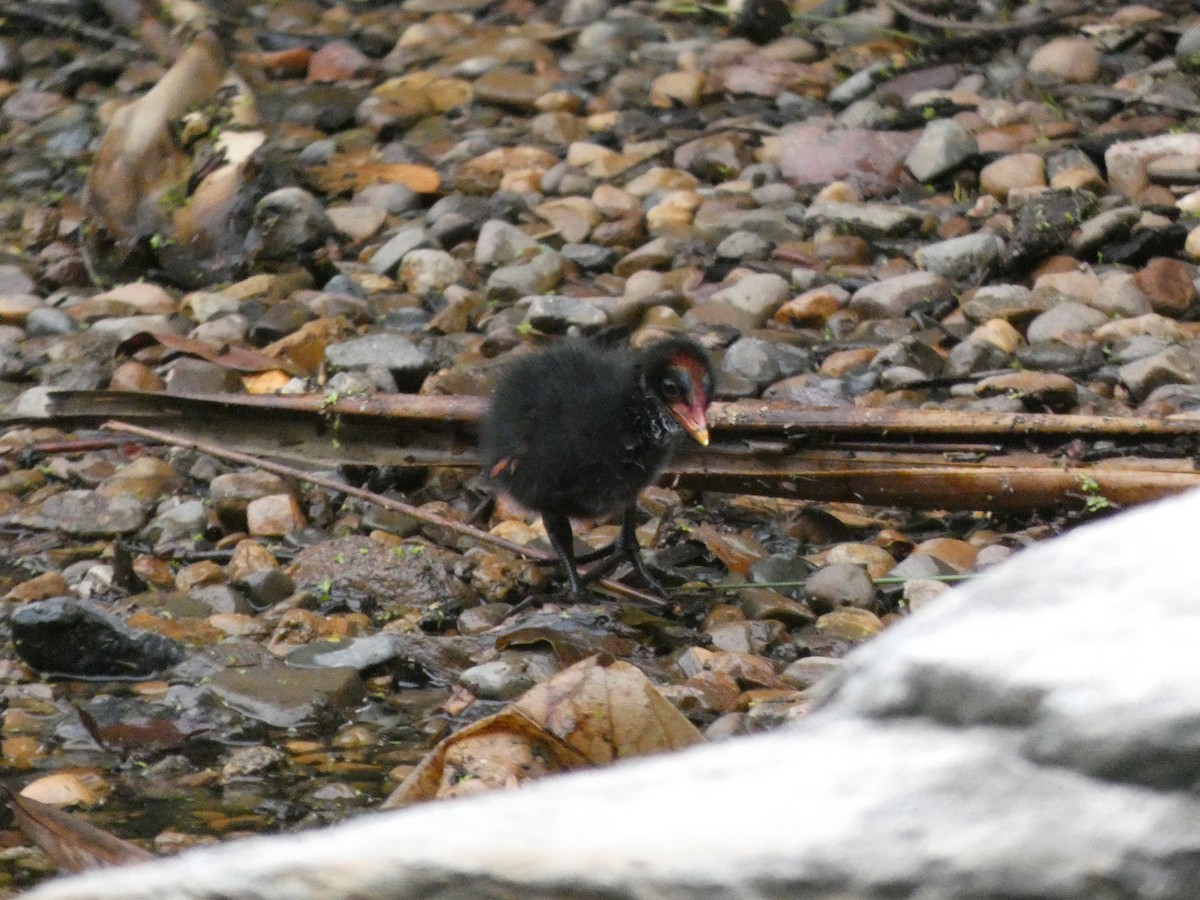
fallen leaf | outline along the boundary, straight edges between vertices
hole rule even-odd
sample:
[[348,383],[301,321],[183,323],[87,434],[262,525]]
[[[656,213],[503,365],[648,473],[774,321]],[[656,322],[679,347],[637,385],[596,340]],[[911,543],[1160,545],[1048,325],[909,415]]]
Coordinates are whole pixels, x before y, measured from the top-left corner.
[[154,858],[152,854],[87,822],[26,796],[13,794],[0,786],[0,791],[5,795],[16,822],[26,836],[40,848],[62,869],[72,872],[107,866],[117,866],[143,862]]
[[386,183],[397,183],[405,185],[416,193],[429,194],[437,192],[441,186],[441,179],[436,170],[427,166],[405,163],[388,163],[360,153],[338,156],[326,164],[307,169],[306,173],[326,194],[335,195],[353,193],[373,184]]
[[425,800],[514,787],[526,780],[562,771],[606,764],[622,758],[679,749],[704,741],[698,730],[662,695],[638,668],[605,656],[593,656],[563,671],[534,688],[498,714],[476,721],[438,744],[383,803],[384,808],[396,808]]
[[726,534],[719,531],[713,526],[704,522],[698,530],[698,535],[709,551],[721,561],[732,574],[745,575],[754,562],[766,555],[765,549],[747,532],[739,534]]

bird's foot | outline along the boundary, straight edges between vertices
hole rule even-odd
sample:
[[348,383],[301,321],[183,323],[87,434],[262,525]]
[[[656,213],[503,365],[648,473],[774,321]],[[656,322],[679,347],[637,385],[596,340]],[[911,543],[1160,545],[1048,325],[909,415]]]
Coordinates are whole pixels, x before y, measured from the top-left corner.
[[618,552],[594,566],[581,576],[581,582],[589,583],[606,576],[622,562],[627,560],[648,589],[664,599],[668,599],[668,595],[665,589],[650,572],[644,561],[640,548],[618,548]]
[[635,550],[630,555],[631,561],[635,570],[651,593],[653,593],[664,599],[669,599],[668,593],[661,583],[652,575],[647,567],[640,551]]

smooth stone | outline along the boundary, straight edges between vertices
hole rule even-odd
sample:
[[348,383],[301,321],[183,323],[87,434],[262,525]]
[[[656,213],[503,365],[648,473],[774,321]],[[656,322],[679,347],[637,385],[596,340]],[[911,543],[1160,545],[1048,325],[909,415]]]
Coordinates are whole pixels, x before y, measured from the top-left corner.
[[147,517],[145,508],[131,493],[123,492],[111,497],[106,497],[96,491],[80,490],[68,490],[48,497],[39,503],[15,511],[2,518],[7,523],[40,530],[60,531],[81,537],[108,537],[133,533],[142,527]]
[[208,528],[208,512],[202,501],[190,499],[154,517],[139,533],[139,538],[156,545],[192,539],[201,534]]
[[368,263],[371,270],[379,274],[390,274],[404,257],[415,250],[430,247],[430,238],[425,228],[418,226],[411,226],[400,230],[375,251]]
[[1065,82],[1083,84],[1096,81],[1100,73],[1100,54],[1092,41],[1088,38],[1071,36],[1052,39],[1038,48],[1030,59],[1026,69],[1032,74],[1049,76]]
[[490,700],[513,700],[557,672],[558,666],[552,654],[523,651],[504,651],[497,659],[468,668],[459,675],[459,683],[481,699]]
[[913,308],[922,303],[935,303],[950,297],[953,291],[951,283],[941,276],[931,272],[913,272],[891,277],[865,286],[854,293],[849,302],[849,309],[866,318],[896,318],[904,316]]
[[876,589],[869,575],[861,566],[849,563],[833,563],[819,568],[805,579],[804,596],[810,607],[819,614],[844,606],[850,606],[862,609],[871,609],[876,603]]
[[1142,400],[1155,389],[1167,384],[1195,384],[1197,380],[1197,365],[1191,354],[1181,347],[1171,347],[1153,355],[1123,365],[1118,370],[1118,376],[1135,400]]
[[360,369],[372,365],[379,365],[397,374],[424,373],[432,367],[432,359],[406,336],[393,333],[377,332],[330,345],[325,349],[325,359],[332,369]]
[[509,264],[525,258],[530,254],[538,252],[539,246],[537,242],[518,227],[500,219],[490,219],[481,226],[476,243],[474,259],[478,266],[496,266]]
[[924,214],[915,208],[879,203],[855,203],[824,201],[811,204],[804,215],[804,223],[813,225],[828,224],[844,231],[864,237],[892,237],[913,234],[921,228],[924,220]]
[[1091,334],[1094,330],[1108,321],[1104,313],[1083,304],[1072,301],[1067,301],[1058,304],[1038,316],[1030,323],[1026,333],[1027,340],[1031,343],[1058,339],[1070,334]]
[[523,296],[546,293],[559,285],[565,273],[565,261],[562,255],[554,251],[544,251],[534,256],[526,262],[500,266],[487,278],[487,291],[489,296],[501,300],[516,299]]
[[951,280],[974,280],[985,272],[994,260],[1003,253],[1003,244],[1000,239],[990,233],[975,233],[923,246],[914,255],[914,261],[921,268]]
[[262,665],[248,668],[230,668],[217,672],[208,683],[208,688],[226,704],[244,715],[278,728],[290,728],[325,719],[335,720],[362,701],[364,686],[356,670],[348,667],[299,669],[275,662]]
[[260,253],[267,258],[276,259],[286,258],[321,243],[335,231],[319,200],[309,192],[299,187],[286,187],[267,193],[255,206],[253,221],[261,246]]
[[586,330],[594,330],[608,324],[608,314],[593,302],[568,296],[541,295],[532,298],[527,309],[524,321],[538,330],[551,333],[560,333],[573,326]]
[[905,164],[915,179],[922,182],[933,181],[949,173],[978,153],[978,146],[975,138],[953,119],[935,119],[927,124],[916,144],[906,157]]

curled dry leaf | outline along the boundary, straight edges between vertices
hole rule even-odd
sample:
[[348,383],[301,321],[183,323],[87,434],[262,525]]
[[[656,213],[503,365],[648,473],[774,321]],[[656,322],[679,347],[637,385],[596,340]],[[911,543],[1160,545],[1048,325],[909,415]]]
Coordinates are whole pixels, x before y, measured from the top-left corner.
[[436,193],[441,188],[441,180],[436,170],[427,166],[405,163],[390,163],[381,161],[368,152],[354,152],[338,155],[327,164],[306,169],[306,176],[328,195],[336,195],[353,193],[373,184],[388,183],[400,183],[420,194]]
[[190,170],[189,160],[172,135],[170,125],[188,111],[209,100],[223,81],[226,67],[217,37],[205,31],[182,53],[174,65],[147,94],[116,112],[102,137],[86,187],[85,201],[89,212],[106,231],[117,239],[153,234],[161,223],[164,194],[183,183]]
[[436,746],[383,804],[385,808],[397,808],[419,801],[516,786],[528,779],[563,771],[606,764],[614,760],[687,747],[704,741],[698,730],[662,696],[640,670],[629,664],[595,656],[577,663],[526,693],[502,712],[469,725]]
[[[256,119],[252,94],[237,76],[227,76],[228,57],[220,39],[210,31],[201,31],[154,87],[141,98],[119,109],[113,116],[98,146],[85,190],[85,206],[92,225],[88,235],[92,260],[103,268],[118,271],[124,265],[137,263],[133,253],[147,254],[180,284],[200,284],[231,275],[247,258],[246,235],[257,194],[252,183],[260,174],[254,160],[266,141],[264,132],[249,129]],[[221,99],[219,113],[194,112],[211,104],[224,84],[233,89]]]
[[0,794],[5,795],[16,822],[24,834],[47,854],[61,870],[78,872],[97,867],[123,865],[145,861],[153,858],[152,854],[135,845],[120,839],[83,820],[26,796],[15,795],[0,787]]
[[754,562],[766,555],[766,550],[747,532],[739,534],[728,534],[720,532],[713,526],[704,522],[698,530],[698,535],[709,551],[721,561],[732,574],[745,575]]

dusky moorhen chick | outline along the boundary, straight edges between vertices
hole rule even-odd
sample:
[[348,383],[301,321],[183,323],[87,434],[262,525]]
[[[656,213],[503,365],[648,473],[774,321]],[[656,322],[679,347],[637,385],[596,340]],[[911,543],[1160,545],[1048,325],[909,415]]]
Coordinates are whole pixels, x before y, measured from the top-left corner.
[[[585,595],[585,582],[604,574],[625,556],[650,587],[662,594],[661,588],[646,569],[636,537],[635,505],[638,493],[653,480],[677,438],[686,432],[702,445],[708,445],[707,410],[713,391],[714,371],[706,351],[691,339],[673,336],[637,350],[602,350],[582,341],[569,341],[516,360],[501,377],[482,428],[481,445],[485,469],[497,486],[523,506],[542,515],[548,536],[569,581],[572,596]],[[576,562],[570,518],[594,519],[622,511],[621,536],[609,547],[586,556],[580,562],[611,556],[581,578]]]

